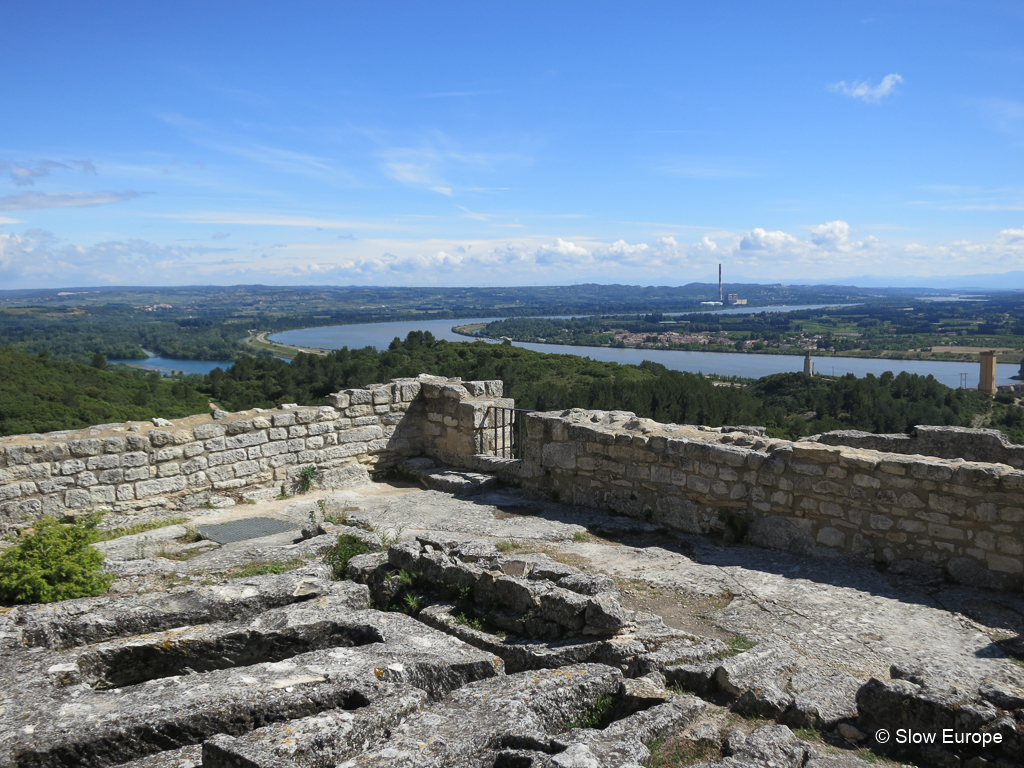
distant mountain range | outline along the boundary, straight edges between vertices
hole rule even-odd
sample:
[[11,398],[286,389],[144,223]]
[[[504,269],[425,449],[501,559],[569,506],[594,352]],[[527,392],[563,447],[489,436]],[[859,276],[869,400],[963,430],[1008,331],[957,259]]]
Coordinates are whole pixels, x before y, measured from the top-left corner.
[[865,288],[902,288],[951,290],[961,292],[975,290],[1024,290],[1024,271],[1017,270],[999,274],[981,274],[925,277],[917,276],[889,276],[867,275],[839,279],[833,278],[817,280],[784,280],[785,285],[847,285]]

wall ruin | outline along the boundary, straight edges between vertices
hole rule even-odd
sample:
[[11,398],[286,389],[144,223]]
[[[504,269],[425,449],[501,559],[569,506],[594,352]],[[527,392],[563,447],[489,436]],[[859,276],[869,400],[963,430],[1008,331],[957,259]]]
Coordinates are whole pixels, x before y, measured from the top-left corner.
[[490,404],[510,402],[501,399],[503,382],[463,382],[428,375],[345,390],[328,396],[321,407],[282,406],[274,410],[257,409],[231,414],[222,411],[176,420],[103,425],[83,430],[0,438],[0,532],[44,515],[66,516],[94,508],[128,512],[155,507],[186,509],[204,504],[225,505],[239,501],[265,499],[294,490],[303,467],[316,466],[315,487],[339,488],[368,481],[368,472],[384,470],[411,456],[427,455],[445,460],[460,452],[470,454],[490,451],[489,434],[474,438]]
[[975,585],[1021,589],[1024,577],[1024,472],[1004,464],[891,453],[808,441],[792,442],[741,432],[722,432],[687,426],[661,424],[626,413],[575,410],[529,414],[522,461],[493,461],[496,470],[518,478],[525,487],[556,495],[564,501],[646,519],[688,533],[733,533],[754,543],[811,554],[850,553],[888,564],[909,560],[944,569],[955,580]]
[[426,456],[452,465],[503,475],[528,489],[559,497],[562,501],[647,519],[681,532],[727,534],[759,544],[811,554],[850,553],[890,565],[912,560],[945,571],[952,579],[972,585],[1020,589],[1024,584],[1024,449],[986,431],[921,426],[910,436],[832,433],[797,442],[768,438],[749,428],[708,428],[657,423],[626,412],[572,411],[527,414],[520,460],[495,457],[495,443],[511,444],[511,429],[495,433],[491,408],[512,408],[500,381],[470,382],[423,376],[332,393],[326,405],[189,417],[159,428],[149,424],[105,425],[81,431],[0,438],[0,530],[24,524],[43,515],[66,515],[93,508],[127,512],[154,507],[178,509],[268,498],[292,490],[303,467],[316,466],[318,487],[335,488],[366,481],[369,471],[381,471],[413,456]]

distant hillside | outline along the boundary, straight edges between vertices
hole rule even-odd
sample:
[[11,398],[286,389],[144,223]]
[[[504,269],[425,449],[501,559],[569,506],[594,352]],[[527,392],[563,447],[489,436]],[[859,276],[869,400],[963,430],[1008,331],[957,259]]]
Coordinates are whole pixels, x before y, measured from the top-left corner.
[[50,360],[26,354],[9,347],[0,347],[0,435],[6,435],[80,428],[94,424],[147,419],[154,417],[175,418],[209,411],[208,399],[185,381],[163,379],[157,374],[103,370],[79,363]]

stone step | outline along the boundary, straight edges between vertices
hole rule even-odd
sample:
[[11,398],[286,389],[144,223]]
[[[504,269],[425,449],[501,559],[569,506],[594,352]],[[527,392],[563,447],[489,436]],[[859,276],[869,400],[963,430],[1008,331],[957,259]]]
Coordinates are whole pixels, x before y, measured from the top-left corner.
[[436,466],[431,459],[419,458],[404,461],[398,466],[402,472],[414,478],[429,489],[457,495],[473,495],[496,488],[497,480],[494,476]]

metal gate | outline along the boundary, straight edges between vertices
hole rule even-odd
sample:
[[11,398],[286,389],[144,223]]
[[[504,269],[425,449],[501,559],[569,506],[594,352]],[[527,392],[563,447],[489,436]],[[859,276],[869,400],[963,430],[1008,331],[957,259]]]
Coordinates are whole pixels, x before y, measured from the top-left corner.
[[512,459],[521,459],[524,441],[525,414],[532,412],[528,409],[523,409],[489,406],[486,417],[480,428],[481,438],[480,442],[484,452],[498,457]]

